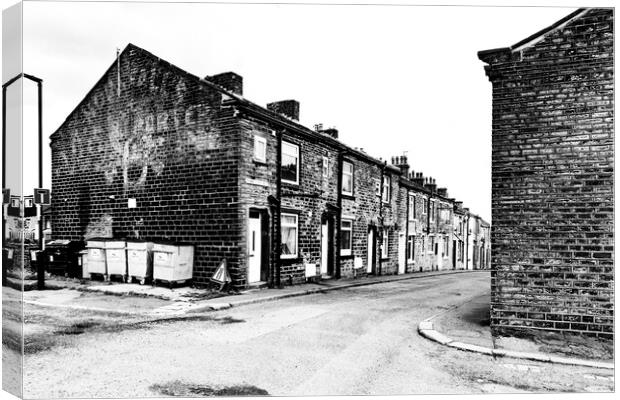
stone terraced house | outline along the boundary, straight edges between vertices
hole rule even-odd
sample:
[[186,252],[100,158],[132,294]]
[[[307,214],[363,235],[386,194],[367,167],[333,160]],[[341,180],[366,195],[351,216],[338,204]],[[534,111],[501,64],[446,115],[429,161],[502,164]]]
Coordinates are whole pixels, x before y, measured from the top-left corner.
[[[225,258],[235,287],[293,284],[328,277],[350,277],[371,274],[395,274],[438,269],[467,268],[464,262],[456,264],[453,222],[456,203],[443,188],[437,189],[433,179],[409,171],[406,157],[395,157],[390,164],[339,142],[337,129],[307,128],[299,124],[299,103],[292,99],[259,106],[243,98],[242,76],[229,72],[201,79],[184,71],[130,43],[52,137],[52,234],[54,239],[86,240],[93,237],[106,237],[185,242],[195,246],[194,280],[198,285],[207,283],[221,261]],[[480,218],[460,208],[460,216]]]

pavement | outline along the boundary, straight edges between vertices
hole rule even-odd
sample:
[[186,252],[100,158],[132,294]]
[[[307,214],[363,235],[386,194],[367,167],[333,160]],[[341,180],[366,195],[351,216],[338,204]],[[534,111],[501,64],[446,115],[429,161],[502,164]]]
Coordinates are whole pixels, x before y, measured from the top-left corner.
[[[24,302],[31,305],[82,310],[115,312],[119,314],[153,316],[175,316],[226,309],[251,304],[267,302],[282,299],[376,284],[444,275],[469,273],[473,271],[457,270],[418,272],[409,274],[361,277],[352,279],[335,279],[323,280],[317,283],[310,282],[300,285],[285,286],[279,289],[252,289],[229,295],[216,295],[219,297],[203,299],[208,292],[203,289],[184,287],[170,289],[166,287],[125,283],[90,282],[81,284],[73,280],[60,280],[48,279],[45,286],[54,290],[24,292]],[[102,296],[99,303],[85,293],[117,296],[112,304]],[[139,308],[129,299],[141,298],[161,300],[165,302],[152,302],[152,307],[147,300]],[[83,298],[89,299],[88,304],[84,304]],[[76,291],[83,293],[76,296]]]
[[[560,340],[557,347],[550,346],[550,341],[508,337],[492,337],[489,321],[490,292],[489,292],[427,318],[418,325],[418,330],[421,335],[440,344],[465,351],[480,353],[495,357],[506,357],[510,358],[607,369],[614,369],[613,356],[613,348],[610,352],[600,347],[600,342],[591,338],[590,343],[573,344],[569,346],[567,341]],[[557,355],[562,352],[567,353],[579,353],[586,357],[569,357]]]

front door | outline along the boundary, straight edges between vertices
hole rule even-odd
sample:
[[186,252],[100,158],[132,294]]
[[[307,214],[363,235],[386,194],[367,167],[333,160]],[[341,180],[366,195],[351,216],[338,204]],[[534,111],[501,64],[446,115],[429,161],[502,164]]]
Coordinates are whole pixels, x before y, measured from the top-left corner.
[[398,274],[404,274],[406,269],[405,267],[406,265],[406,239],[405,232],[399,232],[398,245]]
[[248,253],[249,257],[248,268],[248,283],[252,283],[261,281],[262,251],[261,219],[260,212],[251,212],[249,220],[248,239]]
[[368,233],[367,246],[367,273],[373,273],[375,257],[375,244],[374,229],[370,228]]
[[320,269],[321,275],[328,275],[328,262],[329,256],[328,258],[329,250],[329,225],[327,219],[322,222],[321,228],[321,264]]

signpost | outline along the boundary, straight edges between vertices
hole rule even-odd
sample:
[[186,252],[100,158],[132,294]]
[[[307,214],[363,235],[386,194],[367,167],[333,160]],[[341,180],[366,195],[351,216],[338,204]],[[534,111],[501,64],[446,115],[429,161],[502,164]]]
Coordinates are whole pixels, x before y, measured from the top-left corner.
[[220,284],[220,291],[224,289],[228,284],[232,282],[230,275],[227,269],[227,262],[224,258],[211,278],[211,281],[215,282]]

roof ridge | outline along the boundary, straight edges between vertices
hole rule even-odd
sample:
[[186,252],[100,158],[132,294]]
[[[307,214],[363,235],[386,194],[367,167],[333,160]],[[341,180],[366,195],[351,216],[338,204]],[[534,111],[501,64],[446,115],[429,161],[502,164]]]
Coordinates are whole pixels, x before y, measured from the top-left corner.
[[505,53],[511,53],[522,50],[524,48],[534,44],[543,39],[548,34],[561,28],[575,19],[576,19],[596,8],[596,7],[583,8],[583,7],[572,12],[554,23],[519,41],[511,46],[478,51],[477,55],[480,60],[488,63],[489,56]]

